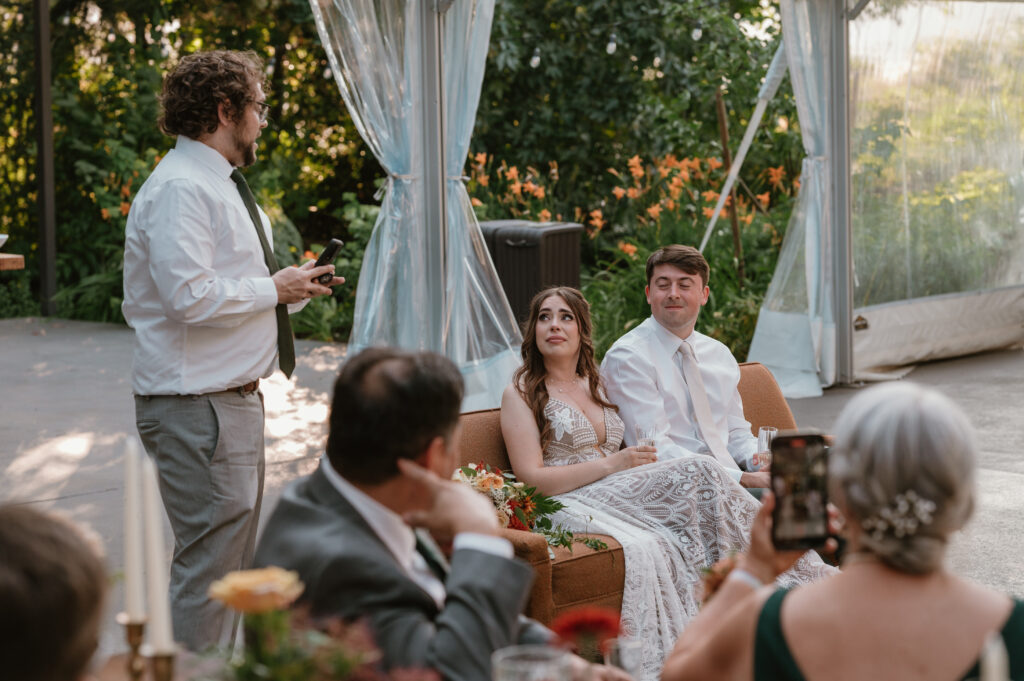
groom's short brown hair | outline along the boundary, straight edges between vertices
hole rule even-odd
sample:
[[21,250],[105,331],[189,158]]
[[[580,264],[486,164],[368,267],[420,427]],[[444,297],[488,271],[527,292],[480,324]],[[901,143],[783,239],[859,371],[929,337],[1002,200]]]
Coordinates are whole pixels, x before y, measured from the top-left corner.
[[647,260],[646,269],[646,275],[647,285],[650,286],[654,268],[659,265],[666,264],[673,265],[688,274],[700,276],[704,286],[708,286],[710,268],[705,258],[699,250],[690,246],[671,244],[663,247],[652,253]]

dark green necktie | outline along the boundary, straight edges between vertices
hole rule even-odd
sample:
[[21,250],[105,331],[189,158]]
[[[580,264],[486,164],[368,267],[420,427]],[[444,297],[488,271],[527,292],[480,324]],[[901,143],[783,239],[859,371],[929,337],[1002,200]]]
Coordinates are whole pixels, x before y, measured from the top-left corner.
[[[275,273],[280,269],[265,234],[257,208],[255,198],[242,173],[236,167],[231,174],[232,180],[236,183],[238,190],[254,224],[263,252],[266,264],[271,275]],[[278,334],[279,367],[289,379],[295,367],[295,360],[294,341],[287,306],[280,302],[276,308]]]

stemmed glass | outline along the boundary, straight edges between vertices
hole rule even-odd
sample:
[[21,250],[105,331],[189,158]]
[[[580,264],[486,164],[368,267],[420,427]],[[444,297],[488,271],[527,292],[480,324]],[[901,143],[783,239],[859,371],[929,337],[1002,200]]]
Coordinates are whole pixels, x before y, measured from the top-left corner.
[[758,437],[757,452],[754,456],[754,464],[759,470],[770,465],[771,461],[771,443],[778,432],[777,427],[763,426],[758,429]]
[[562,649],[541,645],[519,645],[500,649],[492,654],[492,665],[493,681],[571,681],[571,658],[568,652]]

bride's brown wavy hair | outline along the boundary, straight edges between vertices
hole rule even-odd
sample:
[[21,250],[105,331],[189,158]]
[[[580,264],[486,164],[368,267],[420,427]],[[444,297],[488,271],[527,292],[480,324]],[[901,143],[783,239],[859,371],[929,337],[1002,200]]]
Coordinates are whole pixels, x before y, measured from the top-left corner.
[[594,356],[590,306],[579,290],[571,287],[551,287],[540,292],[531,300],[529,317],[523,329],[523,340],[521,351],[523,363],[514,373],[513,382],[517,391],[531,409],[539,430],[542,450],[552,440],[552,429],[543,412],[550,398],[545,383],[547,372],[536,341],[536,328],[543,302],[552,295],[563,299],[575,318],[579,330],[580,346],[576,369],[576,374],[587,379],[592,399],[601,406],[617,410],[617,407],[604,398],[599,371]]

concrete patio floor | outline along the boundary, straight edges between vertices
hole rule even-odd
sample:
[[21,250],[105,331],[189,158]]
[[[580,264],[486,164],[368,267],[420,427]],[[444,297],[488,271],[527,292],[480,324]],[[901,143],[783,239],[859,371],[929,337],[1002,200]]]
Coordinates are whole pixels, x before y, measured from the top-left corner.
[[[132,331],[120,325],[30,318],[0,320],[0,502],[27,502],[61,510],[96,531],[105,548],[111,573],[121,571],[122,448],[125,435],[134,433],[133,406],[130,390]],[[1024,597],[1024,383],[1024,351],[1018,348],[922,365],[910,374],[909,379],[941,389],[963,407],[980,433],[979,506],[971,523],[952,543],[949,563],[956,572],[1020,597]],[[267,467],[264,515],[272,509],[285,483],[314,469],[327,435],[325,426],[332,383],[345,352],[343,345],[301,341],[297,343],[298,366],[290,382],[279,373],[263,383],[267,417]],[[858,388],[834,388],[819,398],[790,401],[798,425],[830,430],[839,411]],[[108,653],[123,649],[122,635],[112,617],[122,606],[122,590],[114,585],[101,650]]]

